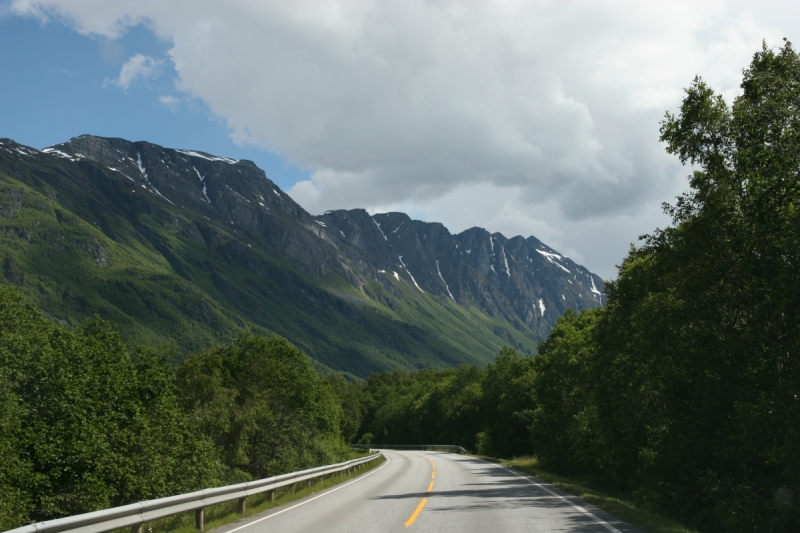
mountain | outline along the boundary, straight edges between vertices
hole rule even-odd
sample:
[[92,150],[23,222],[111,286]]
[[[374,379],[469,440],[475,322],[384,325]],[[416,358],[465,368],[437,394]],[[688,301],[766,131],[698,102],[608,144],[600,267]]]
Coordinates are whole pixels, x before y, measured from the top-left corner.
[[246,330],[283,335],[310,355],[320,367],[362,376],[395,368],[445,367],[460,364],[486,364],[503,344],[531,354],[567,308],[582,309],[602,304],[604,284],[600,278],[533,237],[510,238],[475,227],[453,236],[442,224],[416,221],[401,213],[369,214],[362,209],[331,211],[315,217],[305,211],[250,161],[230,159],[196,151],[168,149],[149,143],[85,135],[40,151],[0,138],[0,257],[4,282],[20,287],[54,320],[74,326],[97,314],[116,323],[125,339],[135,344],[174,343],[180,353],[231,340]]

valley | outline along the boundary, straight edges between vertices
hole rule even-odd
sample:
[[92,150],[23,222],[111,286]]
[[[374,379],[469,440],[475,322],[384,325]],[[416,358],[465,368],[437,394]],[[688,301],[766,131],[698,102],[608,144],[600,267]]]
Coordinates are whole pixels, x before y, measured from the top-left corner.
[[175,345],[180,354],[232,341],[243,332],[282,335],[309,355],[320,372],[340,371],[357,378],[392,369],[444,368],[465,364],[486,365],[503,345],[531,355],[567,309],[583,310],[603,304],[603,280],[532,236],[510,238],[475,227],[454,235],[441,224],[413,220],[403,213],[370,214],[362,209],[331,211],[318,216],[309,214],[252,163],[194,151],[170,149],[147,143],[84,135],[40,151],[6,139],[0,140],[0,257],[4,282],[18,287],[54,321],[74,328],[97,314],[117,325],[124,340],[134,345]]

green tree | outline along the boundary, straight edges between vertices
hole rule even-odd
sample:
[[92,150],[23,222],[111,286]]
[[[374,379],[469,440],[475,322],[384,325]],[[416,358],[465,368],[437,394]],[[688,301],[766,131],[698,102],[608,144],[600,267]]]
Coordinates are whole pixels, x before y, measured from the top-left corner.
[[487,367],[482,389],[483,431],[480,440],[479,452],[497,457],[510,457],[530,454],[532,450],[530,440],[530,424],[535,407],[534,392],[535,369],[533,357],[520,357],[514,349],[505,347],[496,355],[495,362]]
[[[16,291],[0,286],[0,400],[4,405],[0,435],[0,484],[4,485],[1,513],[5,526],[15,526],[29,519],[40,520],[79,513],[199,488],[216,483],[216,455],[208,439],[194,434],[184,420],[165,366],[151,366],[146,374],[134,364],[114,329],[106,322],[96,319],[77,332],[71,332],[48,321]],[[153,383],[160,380],[163,389],[153,395]]]
[[730,106],[698,77],[690,86],[677,116],[667,115],[660,132],[669,152],[697,167],[690,180],[691,190],[665,209],[673,218],[674,226],[648,236],[643,247],[631,252],[621,267],[618,280],[608,285],[609,299],[605,315],[596,328],[598,382],[592,397],[610,448],[604,461],[615,469],[618,483],[634,488],[652,506],[686,518],[705,529],[717,531],[793,531],[800,527],[798,452],[798,390],[800,382],[796,358],[800,329],[800,254],[796,208],[800,195],[800,59],[788,41],[779,51],[762,47],[744,73],[741,94]]
[[540,346],[534,363],[535,373],[533,388],[536,406],[532,416],[531,437],[534,452],[545,467],[564,472],[595,473],[609,475],[605,453],[608,447],[601,428],[598,424],[598,411],[593,395],[597,378],[597,348],[593,338],[594,328],[605,310],[600,308],[584,311],[579,315],[570,309],[556,324],[547,339]]
[[357,383],[350,383],[341,374],[335,373],[325,377],[339,401],[342,409],[341,426],[341,433],[346,443],[355,443],[364,416],[363,391],[361,385]]
[[482,397],[482,387],[485,371],[469,366],[437,371],[422,370],[411,373],[401,371],[372,375],[360,389],[363,409],[363,420],[358,436],[377,444],[455,444],[471,449],[476,449],[476,435],[482,430],[483,414],[481,409]]
[[200,432],[210,436],[223,454],[224,462],[229,470],[228,479],[232,481],[264,477],[336,461],[345,457],[346,450],[341,434],[343,411],[330,384],[316,374],[306,356],[283,338],[244,335],[231,345],[198,352],[189,356],[178,372],[183,404]]

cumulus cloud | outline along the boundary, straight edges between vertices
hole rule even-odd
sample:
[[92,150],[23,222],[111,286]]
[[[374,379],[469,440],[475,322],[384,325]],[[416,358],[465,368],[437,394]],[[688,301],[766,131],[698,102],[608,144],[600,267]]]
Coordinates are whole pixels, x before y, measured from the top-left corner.
[[127,91],[133,83],[150,79],[157,77],[162,61],[140,54],[135,54],[122,65],[119,76],[112,80],[107,81],[118,86]]
[[[479,197],[472,224],[525,234],[548,231],[606,276],[614,268],[596,258],[591,228],[605,220],[622,231],[632,219],[638,235],[653,228],[642,226],[657,219],[658,204],[680,189],[685,173],[657,142],[658,123],[666,109],[676,109],[684,88],[698,72],[730,99],[736,94],[741,70],[764,39],[779,45],[785,20],[757,18],[757,4],[678,0],[666,3],[627,1],[519,2],[393,1],[283,1],[233,0],[223,3],[208,0],[14,0],[15,13],[66,21],[81,33],[114,39],[132,25],[143,23],[174,45],[169,53],[178,76],[176,86],[186,99],[199,99],[226,122],[234,139],[278,152],[295,165],[312,170],[311,181],[296,184],[291,193],[312,212],[341,207],[402,205],[430,215],[454,227],[461,225],[459,198]],[[158,65],[143,57],[118,84],[128,86]],[[624,251],[630,239],[625,235],[614,248]]]

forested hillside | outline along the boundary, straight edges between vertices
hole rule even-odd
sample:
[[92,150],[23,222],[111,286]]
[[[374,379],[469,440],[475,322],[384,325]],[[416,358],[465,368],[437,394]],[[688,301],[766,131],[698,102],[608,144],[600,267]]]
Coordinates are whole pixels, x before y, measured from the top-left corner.
[[447,442],[496,456],[536,455],[543,466],[635,495],[642,505],[685,520],[704,531],[759,531],[794,532],[800,530],[800,264],[800,58],[788,42],[780,50],[761,49],[744,72],[741,95],[730,106],[699,77],[688,88],[678,115],[667,115],[660,130],[668,151],[698,169],[691,175],[691,191],[666,208],[675,225],[651,234],[623,260],[617,281],[607,285],[608,301],[604,308],[564,315],[534,357],[521,357],[504,349],[486,371],[468,367],[438,372],[397,373],[372,376],[358,391],[362,441],[380,443]]

